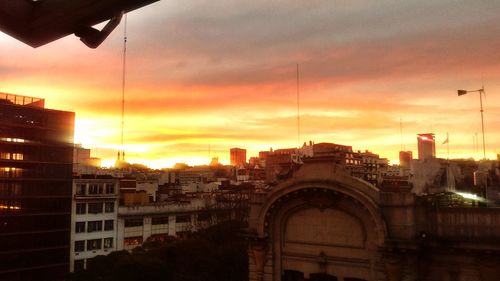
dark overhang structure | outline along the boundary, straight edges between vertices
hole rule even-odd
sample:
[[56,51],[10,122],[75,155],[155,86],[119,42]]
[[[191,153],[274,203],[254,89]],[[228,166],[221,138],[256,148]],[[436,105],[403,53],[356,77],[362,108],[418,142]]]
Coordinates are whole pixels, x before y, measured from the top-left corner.
[[[9,0],[7,1],[0,1],[0,30],[5,33],[35,48],[46,44],[71,34],[74,34],[80,38],[83,43],[92,48],[98,47],[107,37],[119,23],[123,14],[150,4],[160,0]],[[95,29],[93,25],[108,21],[104,28],[100,30]]]

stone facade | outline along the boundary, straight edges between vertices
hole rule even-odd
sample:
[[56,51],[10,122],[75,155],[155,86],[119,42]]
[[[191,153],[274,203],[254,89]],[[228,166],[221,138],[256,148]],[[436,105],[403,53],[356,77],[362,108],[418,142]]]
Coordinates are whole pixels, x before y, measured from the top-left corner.
[[255,194],[251,201],[251,208],[249,224],[249,269],[251,281],[302,280],[337,280],[341,281],[384,280],[392,281],[401,280],[497,280],[500,270],[494,266],[500,264],[500,211],[494,208],[438,208],[420,200],[407,187],[389,190],[379,189],[364,181],[350,176],[340,166],[319,160],[310,160],[305,163],[290,178],[263,192]]

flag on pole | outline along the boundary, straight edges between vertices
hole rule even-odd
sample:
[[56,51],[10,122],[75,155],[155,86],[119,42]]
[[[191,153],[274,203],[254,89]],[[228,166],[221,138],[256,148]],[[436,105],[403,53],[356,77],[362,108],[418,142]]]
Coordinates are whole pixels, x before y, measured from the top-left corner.
[[449,137],[447,133],[447,136],[445,140],[442,144],[445,144],[449,143]]

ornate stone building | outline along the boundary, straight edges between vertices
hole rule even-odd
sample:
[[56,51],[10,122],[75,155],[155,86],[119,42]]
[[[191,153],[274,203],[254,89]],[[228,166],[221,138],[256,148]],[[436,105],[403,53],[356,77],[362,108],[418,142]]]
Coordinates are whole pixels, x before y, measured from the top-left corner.
[[421,280],[459,281],[464,280],[500,280],[500,208],[441,208],[418,198],[405,187],[378,189],[364,181],[350,176],[340,166],[324,161],[311,159],[305,163],[288,179],[252,198],[249,226],[249,269],[251,281],[304,280],[372,281]]

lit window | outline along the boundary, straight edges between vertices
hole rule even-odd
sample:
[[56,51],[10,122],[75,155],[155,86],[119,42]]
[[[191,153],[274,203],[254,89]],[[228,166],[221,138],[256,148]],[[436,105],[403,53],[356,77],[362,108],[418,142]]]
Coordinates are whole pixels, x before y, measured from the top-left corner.
[[24,143],[26,140],[18,138],[0,138],[0,141],[13,142]]
[[12,155],[12,159],[15,160],[23,160],[23,154],[21,153],[13,153]]
[[0,177],[3,178],[14,178],[21,177],[22,175],[22,170],[21,168],[9,167],[1,167],[0,170]]
[[132,237],[124,238],[124,245],[127,246],[137,246],[142,244],[143,240],[143,238],[139,236],[140,237]]
[[0,212],[15,212],[21,210],[21,204],[19,201],[11,200],[0,200]]
[[6,152],[0,152],[0,159],[9,160],[10,158],[10,153]]

